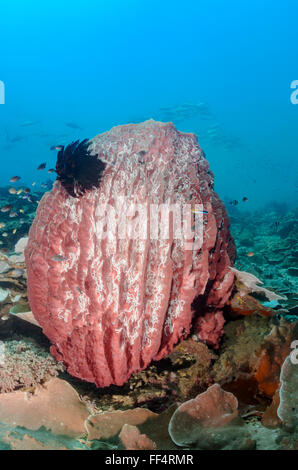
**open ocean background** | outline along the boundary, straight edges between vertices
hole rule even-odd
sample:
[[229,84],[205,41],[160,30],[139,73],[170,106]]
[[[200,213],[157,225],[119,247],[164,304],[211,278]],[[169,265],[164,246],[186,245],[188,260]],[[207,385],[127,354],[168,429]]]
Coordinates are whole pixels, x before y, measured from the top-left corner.
[[77,138],[89,138],[116,125],[142,121],[146,119],[172,120],[179,130],[196,133],[215,174],[216,190],[225,201],[249,197],[245,209],[261,208],[270,202],[297,207],[298,191],[298,107],[291,103],[291,82],[298,78],[297,46],[298,42],[298,0],[252,0],[248,1],[230,0],[168,0],[158,1],[116,0],[54,1],[48,2],[11,0],[0,4],[0,78],[5,84],[6,105],[0,105],[0,151],[1,159],[0,186],[6,186],[13,175],[22,176],[21,182],[31,187],[32,181],[42,182],[56,177],[36,170],[40,163],[47,162],[47,168],[55,166],[57,152],[49,150],[52,145],[66,144]]

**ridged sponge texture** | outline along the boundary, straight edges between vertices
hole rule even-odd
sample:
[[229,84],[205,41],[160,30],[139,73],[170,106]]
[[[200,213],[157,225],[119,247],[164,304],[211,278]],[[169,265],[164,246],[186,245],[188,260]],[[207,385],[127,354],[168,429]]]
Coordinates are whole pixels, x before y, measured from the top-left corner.
[[[36,217],[31,228],[25,254],[27,267],[29,301],[34,315],[53,345],[51,351],[57,359],[64,361],[70,374],[103,387],[112,384],[122,385],[133,372],[143,369],[153,360],[158,360],[170,353],[177,342],[188,335],[192,327],[196,328],[199,338],[217,347],[224,321],[221,310],[229,298],[233,287],[234,275],[230,269],[235,253],[234,244],[229,231],[229,220],[223,204],[213,189],[213,175],[194,135],[178,132],[173,124],[150,121],[141,124],[119,126],[90,140],[89,151],[106,164],[98,185],[74,198],[58,180],[51,192],[45,194],[39,204]],[[202,206],[204,211],[199,211],[202,225],[202,236],[190,235],[187,244],[171,230],[167,237],[159,232],[151,233],[152,220],[165,223],[165,216],[161,209],[169,204]],[[126,220],[126,235],[121,237],[113,235],[124,215]],[[133,236],[138,227],[145,230],[150,225],[149,231],[141,236]],[[132,210],[133,205],[137,205],[137,213]]]

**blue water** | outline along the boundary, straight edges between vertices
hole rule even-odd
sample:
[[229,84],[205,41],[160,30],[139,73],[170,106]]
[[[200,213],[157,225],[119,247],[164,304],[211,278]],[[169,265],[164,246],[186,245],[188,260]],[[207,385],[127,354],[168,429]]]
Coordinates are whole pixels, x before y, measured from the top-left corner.
[[[55,166],[56,153],[49,150],[52,145],[69,142],[76,138],[91,137],[116,125],[140,121],[148,118],[163,119],[164,113],[160,108],[171,107],[174,122],[179,130],[196,132],[216,177],[216,189],[222,198],[237,199],[247,196],[250,202],[245,208],[262,207],[271,200],[297,206],[298,106],[291,103],[291,82],[298,79],[297,47],[298,43],[298,0],[212,0],[148,0],[65,1],[11,0],[0,4],[0,78],[5,84],[5,105],[0,105],[0,148],[1,162],[0,185],[7,185],[12,175],[20,175],[24,184],[39,183],[55,176],[35,170],[40,163],[47,162],[47,168]],[[173,110],[186,103],[191,104],[203,103],[207,113],[177,118]],[[70,128],[66,123],[75,124],[79,129]]]

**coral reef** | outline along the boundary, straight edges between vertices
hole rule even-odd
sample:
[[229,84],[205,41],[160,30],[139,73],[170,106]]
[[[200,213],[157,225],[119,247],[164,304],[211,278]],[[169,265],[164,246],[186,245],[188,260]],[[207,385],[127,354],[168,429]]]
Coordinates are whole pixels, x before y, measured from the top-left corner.
[[[297,366],[287,360],[298,337],[297,228],[297,209],[282,213],[272,209],[250,213],[231,207],[232,232],[237,246],[236,277],[232,292],[223,285],[223,291],[231,294],[224,307],[218,308],[217,300],[216,280],[210,281],[216,270],[212,262],[217,260],[217,248],[204,255],[203,265],[208,262],[210,271],[204,294],[196,297],[191,306],[192,315],[190,335],[183,331],[179,342],[167,351],[164,357],[147,365],[145,369],[133,373],[121,387],[113,385],[99,389],[93,384],[79,380],[65,373],[63,365],[50,355],[50,343],[38,327],[29,323],[31,318],[27,295],[27,275],[23,252],[27,242],[28,230],[35,216],[36,205],[44,193],[36,191],[29,196],[33,201],[9,193],[8,188],[0,188],[0,204],[14,204],[18,215],[10,218],[7,212],[1,212],[0,245],[0,449],[29,450],[60,449],[169,449],[177,451],[182,448],[170,438],[169,425],[184,416],[178,410],[192,403],[199,397],[221,386],[217,401],[213,401],[215,411],[221,411],[221,398],[232,393],[234,403],[238,402],[237,414],[231,422],[217,427],[199,424],[199,418],[192,416],[194,427],[189,424],[182,429],[182,439],[188,439],[183,449],[254,449],[271,450],[298,449],[297,424]],[[210,195],[208,213],[203,216],[207,229],[214,214],[219,229],[222,225],[217,214],[223,210],[211,187],[203,191],[204,209],[206,192]],[[100,155],[106,166],[98,185],[104,184],[105,176],[113,171],[114,156],[118,153],[113,148],[110,161],[106,153]],[[137,165],[145,166],[147,155],[136,147]],[[93,185],[84,193],[84,184],[80,190],[85,194],[68,197],[78,201],[98,189],[92,189]],[[228,235],[228,223],[226,218],[220,231],[221,242]],[[53,273],[64,269],[63,259],[52,264]],[[233,243],[228,242],[230,260],[234,258]],[[89,264],[85,251],[80,262],[82,266]],[[213,177],[201,169],[199,179]],[[106,279],[105,287],[113,285],[115,277]],[[272,298],[267,298],[262,288],[274,293]],[[74,176],[68,183],[79,189]],[[199,164],[207,165],[204,158],[199,158]],[[68,214],[75,213],[70,204]],[[50,257],[64,252],[56,251]],[[190,406],[190,415],[196,408]],[[44,262],[42,256],[36,264]],[[170,135],[176,131],[168,129]],[[257,280],[264,282],[261,287]]]
[[[288,299],[278,303],[291,312],[297,304],[298,280],[297,274],[298,250],[298,240],[297,236],[298,230],[298,210],[297,208],[282,214],[275,210],[265,210],[254,212],[248,212],[242,213],[236,209],[230,214],[231,220],[231,230],[237,245],[237,259],[236,268],[246,271],[253,274],[262,281],[267,288],[274,291]],[[254,256],[247,256],[251,252]]]
[[[229,268],[235,256],[234,244],[229,232],[229,221],[223,204],[213,190],[213,176],[194,135],[179,133],[173,125],[148,121],[138,125],[119,126],[92,139],[88,148],[88,156],[106,164],[103,174],[98,174],[101,183],[94,189],[95,176],[93,165],[89,175],[87,166],[82,186],[79,197],[74,197],[65,181],[57,181],[51,193],[46,193],[39,204],[36,217],[30,230],[29,241],[25,251],[28,277],[28,295],[32,312],[53,344],[51,351],[58,360],[63,360],[70,374],[103,387],[112,384],[122,385],[133,372],[146,368],[152,360],[159,360],[169,354],[177,342],[188,335],[192,326],[202,341],[218,347],[224,321],[222,310],[230,296],[235,276]],[[164,236],[164,216],[159,210],[167,204],[174,204],[180,208],[188,204],[194,224],[196,211],[200,213],[202,233],[193,232],[180,239],[172,229]],[[144,218],[150,213],[150,234],[144,234]],[[122,228],[123,215],[126,223],[124,236],[114,231]],[[163,223],[154,236],[154,221]],[[60,169],[63,159],[60,154],[58,165]],[[70,161],[76,161],[72,154]],[[79,147],[75,145],[74,154]]]

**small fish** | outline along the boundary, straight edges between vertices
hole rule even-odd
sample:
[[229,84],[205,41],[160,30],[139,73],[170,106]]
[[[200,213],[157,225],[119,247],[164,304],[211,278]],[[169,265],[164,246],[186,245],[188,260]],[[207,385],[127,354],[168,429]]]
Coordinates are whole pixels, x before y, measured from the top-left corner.
[[22,196],[22,199],[26,200],[31,203],[34,201],[30,198],[29,194],[24,194],[26,195]]
[[249,201],[248,200],[248,198],[247,197],[243,197],[242,201],[245,202]]
[[24,210],[23,209],[19,209],[20,214],[21,213],[24,213]]
[[35,186],[36,184],[35,180],[32,184],[32,186]]
[[17,229],[14,229],[12,232],[14,235],[17,231]]
[[230,202],[230,204],[235,206],[238,205],[238,201],[236,200],[234,200]]
[[8,235],[8,233],[7,232],[3,232],[2,235],[3,237],[7,237]]
[[17,212],[13,211],[14,212],[10,212],[9,217],[12,218],[16,217],[18,215]]
[[56,171],[56,170],[52,168],[48,170],[48,173],[52,173]]
[[44,163],[40,164],[37,168],[37,170],[42,170],[46,168],[46,163]]
[[197,214],[199,213],[208,214],[208,211],[206,210],[200,210],[192,209],[192,213]]
[[50,147],[51,152],[52,151],[56,150],[59,151],[64,149],[64,146],[62,145],[54,145]]
[[6,213],[4,212],[9,212],[12,208],[14,206],[10,205],[5,205],[1,207],[1,212]]
[[272,227],[276,230],[277,230],[280,224],[280,222],[279,221],[275,221],[272,225]]
[[58,262],[66,261],[68,259],[61,255],[56,255],[52,257],[52,260]]
[[22,178],[19,176],[13,176],[10,180],[10,182],[16,182],[20,180]]
[[9,274],[9,276],[14,278],[18,278],[24,275],[25,271],[21,269],[17,268],[13,269]]
[[20,123],[20,127],[29,127],[34,125],[38,123],[39,122],[33,121],[27,121],[23,122],[21,125]]
[[26,137],[22,136],[17,136],[8,140],[10,141],[8,142],[12,143],[16,143],[21,141]]
[[10,194],[16,194],[17,192],[18,191],[14,188],[10,188],[9,191]]
[[0,229],[5,227],[6,224],[3,222],[1,222],[0,225]]
[[23,189],[19,189],[16,194],[19,195],[23,192]]
[[25,188],[24,191],[27,195],[28,194],[32,191],[28,188]]
[[247,255],[248,257],[252,257],[256,254],[253,252],[248,252]]
[[65,124],[67,127],[74,129],[81,129],[81,127],[74,123],[70,122],[69,122]]

